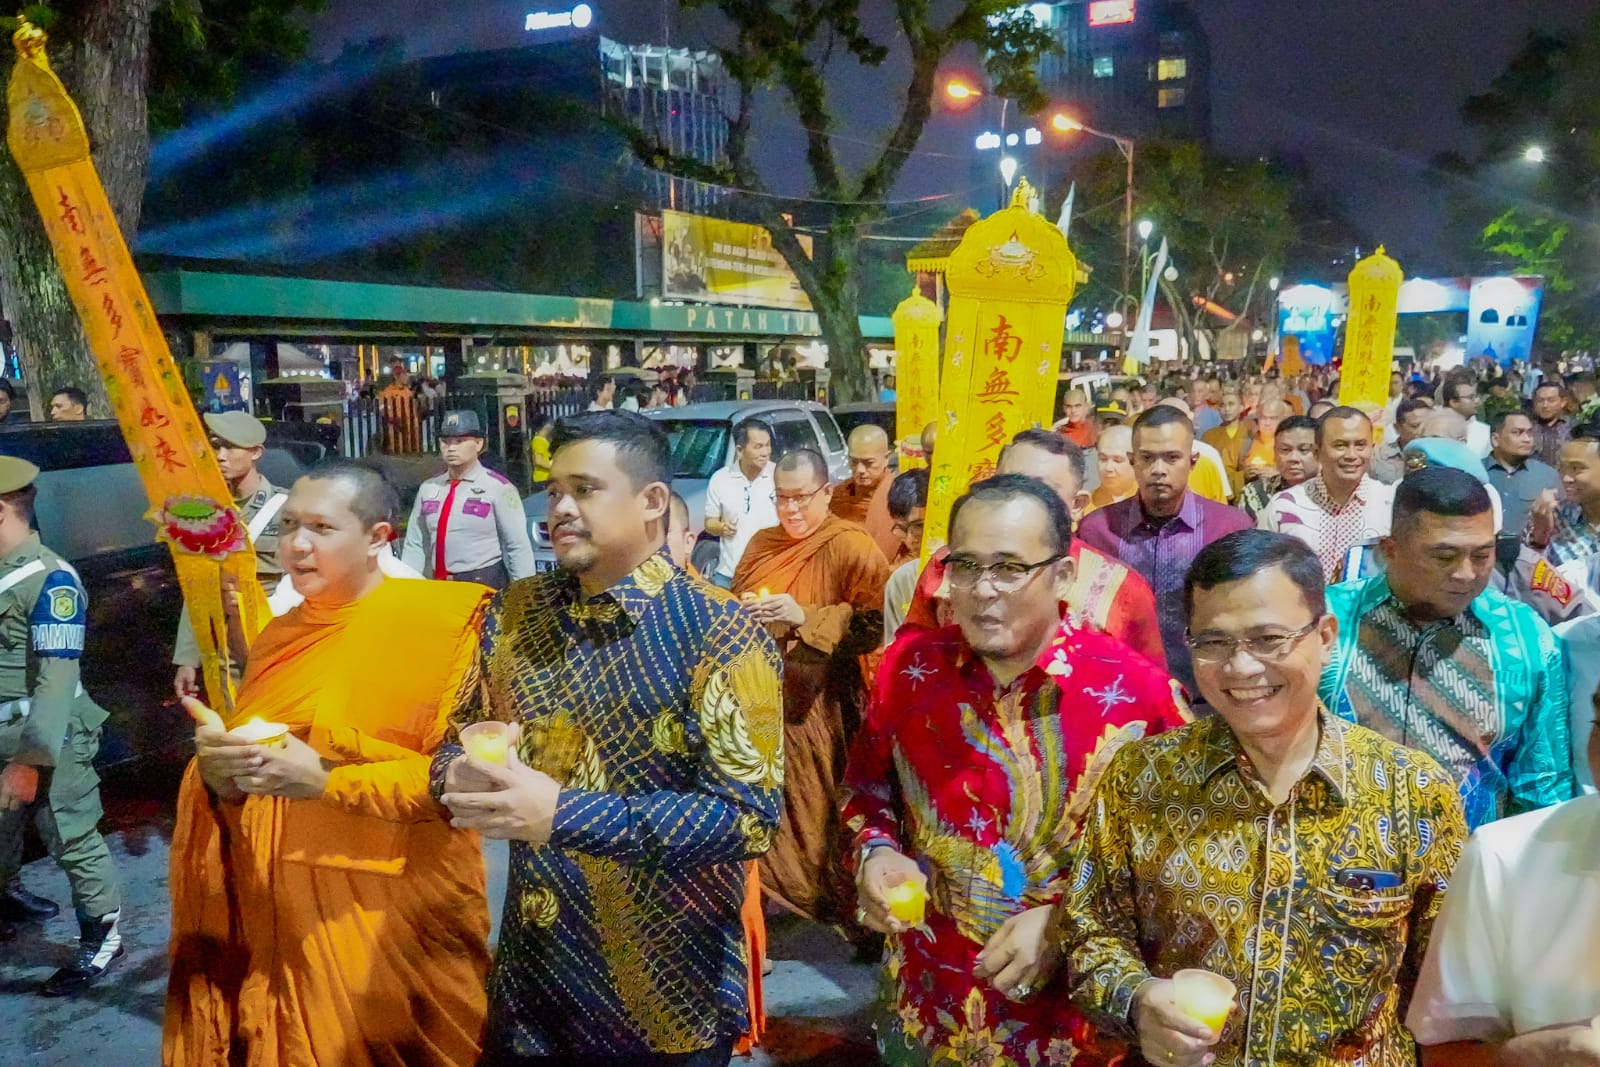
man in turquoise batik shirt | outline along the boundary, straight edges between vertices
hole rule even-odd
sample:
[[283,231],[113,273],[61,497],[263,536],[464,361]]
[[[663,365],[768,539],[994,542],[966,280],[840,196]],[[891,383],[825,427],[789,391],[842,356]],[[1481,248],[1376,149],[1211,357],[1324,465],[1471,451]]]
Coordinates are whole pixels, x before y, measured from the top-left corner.
[[1336,653],[1321,678],[1320,697],[1335,713],[1436,758],[1458,781],[1470,827],[1562,802],[1574,796],[1566,672],[1561,642],[1531,608],[1487,588],[1495,562],[1496,533],[1489,494],[1477,479],[1454,468],[1430,468],[1408,475],[1396,490],[1391,534],[1380,543],[1386,574],[1329,588],[1328,609],[1340,621]]

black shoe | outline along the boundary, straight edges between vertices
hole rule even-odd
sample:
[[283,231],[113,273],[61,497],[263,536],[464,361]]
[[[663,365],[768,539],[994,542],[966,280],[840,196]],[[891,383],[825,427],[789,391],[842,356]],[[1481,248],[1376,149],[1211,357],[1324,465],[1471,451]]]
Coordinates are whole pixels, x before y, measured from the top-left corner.
[[126,955],[120,932],[118,910],[100,920],[80,921],[80,937],[76,958],[71,966],[59,969],[40,987],[41,996],[60,997],[75,995],[100,978],[111,964]]
[[0,922],[19,923],[40,923],[59,915],[59,906],[51,900],[29,893],[14,881],[0,896]]

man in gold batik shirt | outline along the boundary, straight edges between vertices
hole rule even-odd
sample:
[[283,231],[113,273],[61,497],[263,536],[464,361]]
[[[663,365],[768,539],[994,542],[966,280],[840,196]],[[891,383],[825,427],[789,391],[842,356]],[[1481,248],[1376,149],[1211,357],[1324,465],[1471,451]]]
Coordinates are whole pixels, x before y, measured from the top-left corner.
[[[1465,820],[1455,784],[1434,759],[1329,714],[1316,700],[1317,681],[1336,639],[1336,622],[1326,613],[1320,563],[1310,549],[1289,536],[1240,530],[1202,549],[1187,577],[1188,638],[1201,694],[1219,713],[1185,728],[1128,745],[1114,759],[1087,819],[1059,929],[1075,1002],[1103,1025],[1131,1033],[1144,1060],[1157,1066],[1202,1067],[1212,1055],[1217,1065],[1412,1067],[1416,1045],[1401,1023],[1448,880],[1465,838]],[[1180,969],[1204,969],[1225,977],[1237,987],[1237,1003],[1219,1031],[1181,1011],[1173,976]]]

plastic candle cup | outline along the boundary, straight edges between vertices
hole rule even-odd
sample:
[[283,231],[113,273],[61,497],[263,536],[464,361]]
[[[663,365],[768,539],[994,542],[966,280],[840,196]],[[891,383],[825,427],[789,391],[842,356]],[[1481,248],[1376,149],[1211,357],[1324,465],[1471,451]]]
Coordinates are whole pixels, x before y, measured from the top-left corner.
[[502,722],[479,722],[463,728],[460,733],[461,742],[467,755],[484,762],[503,765],[507,763],[510,737],[510,725]]
[[771,596],[770,590],[766,587],[761,587],[758,594],[758,598],[764,599]]
[[252,717],[249,721],[229,731],[233,736],[266,748],[286,748],[286,739],[289,732],[288,726],[283,724],[267,722],[258,717]]
[[1208,1026],[1220,1034],[1232,1009],[1237,987],[1223,976],[1205,970],[1183,969],[1173,976],[1176,1007],[1185,1015]]
[[887,888],[885,894],[889,907],[889,912],[895,918],[912,926],[920,926],[924,923],[926,906],[928,897],[925,884],[918,880],[910,880]]

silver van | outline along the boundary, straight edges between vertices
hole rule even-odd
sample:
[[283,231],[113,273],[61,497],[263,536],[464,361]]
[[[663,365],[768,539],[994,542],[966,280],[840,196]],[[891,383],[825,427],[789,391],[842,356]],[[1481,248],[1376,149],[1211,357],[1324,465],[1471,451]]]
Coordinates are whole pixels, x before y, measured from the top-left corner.
[[[754,400],[710,402],[644,412],[645,416],[662,423],[672,444],[674,488],[688,503],[692,528],[703,531],[705,493],[712,473],[734,461],[733,427],[746,418],[757,417],[773,428],[773,461],[794,448],[811,448],[821,453],[828,462],[831,479],[836,485],[851,477],[845,440],[833,416],[824,405],[810,401]],[[536,492],[524,500],[538,570],[550,570],[556,565],[546,523],[547,501],[544,492]],[[694,564],[705,574],[714,569],[718,540],[702,533],[694,555]]]

